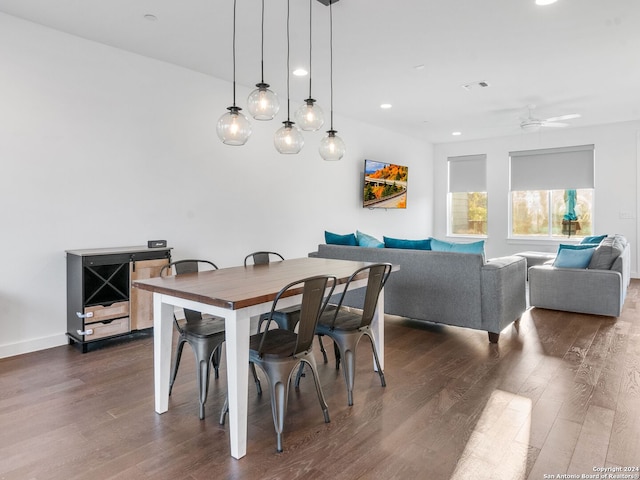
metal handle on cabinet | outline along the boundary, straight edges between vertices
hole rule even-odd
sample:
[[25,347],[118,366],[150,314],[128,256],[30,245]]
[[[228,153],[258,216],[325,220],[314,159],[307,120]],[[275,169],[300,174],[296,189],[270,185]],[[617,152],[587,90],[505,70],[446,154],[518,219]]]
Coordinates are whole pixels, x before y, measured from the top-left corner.
[[84,331],[80,330],[77,330],[77,334],[83,336],[88,335],[92,335],[93,333],[93,329],[88,329]]
[[78,317],[79,318],[91,318],[94,316],[94,312],[88,312],[85,314],[84,314],[80,312],[76,312],[76,314]]

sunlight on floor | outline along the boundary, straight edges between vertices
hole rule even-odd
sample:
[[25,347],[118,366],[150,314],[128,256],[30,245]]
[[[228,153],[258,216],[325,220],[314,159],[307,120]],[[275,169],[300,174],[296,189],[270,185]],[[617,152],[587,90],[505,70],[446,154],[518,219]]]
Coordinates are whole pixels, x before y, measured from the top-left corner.
[[450,479],[454,480],[483,479],[499,479],[524,480],[526,475],[528,448],[531,420],[532,403],[529,398],[496,389],[491,395],[476,426],[471,434],[464,450]]

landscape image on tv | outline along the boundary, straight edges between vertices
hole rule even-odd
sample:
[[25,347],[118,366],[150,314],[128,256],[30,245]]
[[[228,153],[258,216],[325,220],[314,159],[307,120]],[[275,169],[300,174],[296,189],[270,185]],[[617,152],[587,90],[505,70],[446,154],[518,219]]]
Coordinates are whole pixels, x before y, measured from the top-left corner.
[[364,185],[363,208],[406,208],[407,194],[408,167],[389,163],[383,163],[365,159]]

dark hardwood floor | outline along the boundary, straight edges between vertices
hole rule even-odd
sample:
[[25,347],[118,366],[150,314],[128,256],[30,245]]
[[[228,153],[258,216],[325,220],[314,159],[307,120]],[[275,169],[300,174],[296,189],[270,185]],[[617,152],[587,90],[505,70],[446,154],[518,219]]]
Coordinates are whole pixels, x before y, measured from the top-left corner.
[[386,325],[386,388],[382,388],[374,371],[367,339],[360,344],[353,407],[348,407],[343,379],[332,363],[324,366],[318,354],[320,376],[330,410],[331,423],[325,425],[310,377],[303,379],[300,391],[291,390],[282,454],[276,453],[269,395],[258,397],[250,380],[248,455],[239,461],[230,458],[227,429],[217,423],[226,390],[224,367],[218,380],[212,378],[205,421],[199,421],[193,356],[187,346],[167,414],[154,414],[152,337],[116,342],[82,355],[77,348],[65,346],[0,360],[0,479],[189,479],[417,479],[543,479],[545,474],[594,474],[594,467],[632,467],[640,465],[640,281],[633,280],[622,315],[618,319],[537,309],[528,310],[518,326],[505,329],[498,345],[489,345],[486,333],[460,328],[429,325],[389,316]]

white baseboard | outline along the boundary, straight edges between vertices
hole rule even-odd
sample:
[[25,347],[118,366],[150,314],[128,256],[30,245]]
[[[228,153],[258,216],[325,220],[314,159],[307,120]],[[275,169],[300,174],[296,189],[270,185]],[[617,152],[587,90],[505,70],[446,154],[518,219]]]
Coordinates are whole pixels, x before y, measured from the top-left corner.
[[58,334],[52,336],[26,340],[26,341],[10,344],[0,345],[0,358],[5,358],[46,349],[64,345],[68,343],[66,334]]

